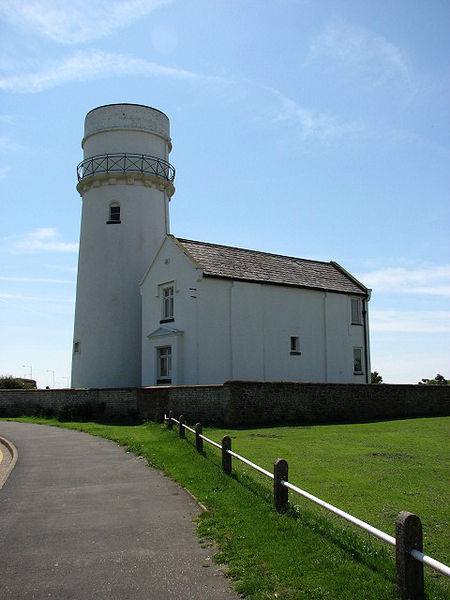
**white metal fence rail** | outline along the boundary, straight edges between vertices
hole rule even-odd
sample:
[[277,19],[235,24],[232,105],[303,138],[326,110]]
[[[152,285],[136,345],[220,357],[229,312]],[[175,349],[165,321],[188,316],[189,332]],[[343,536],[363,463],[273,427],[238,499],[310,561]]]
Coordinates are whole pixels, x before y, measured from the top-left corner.
[[274,503],[277,511],[282,512],[286,510],[288,501],[288,490],[298,494],[332,512],[394,547],[396,551],[396,559],[397,581],[401,596],[405,600],[422,600],[424,596],[423,569],[423,563],[450,578],[450,567],[422,552],[422,528],[420,520],[416,515],[404,511],[399,514],[396,520],[396,537],[391,536],[367,523],[296,486],[288,481],[288,465],[284,459],[278,459],[274,465],[274,474],[231,450],[231,440],[229,436],[223,436],[221,445],[203,435],[201,423],[197,423],[194,429],[185,424],[183,415],[176,419],[170,413],[163,418],[168,422],[168,428],[172,429],[174,423],[178,425],[180,438],[184,438],[186,429],[195,435],[197,451],[203,452],[203,441],[221,450],[222,454],[222,467],[225,473],[230,474],[232,457],[246,464],[274,481]]

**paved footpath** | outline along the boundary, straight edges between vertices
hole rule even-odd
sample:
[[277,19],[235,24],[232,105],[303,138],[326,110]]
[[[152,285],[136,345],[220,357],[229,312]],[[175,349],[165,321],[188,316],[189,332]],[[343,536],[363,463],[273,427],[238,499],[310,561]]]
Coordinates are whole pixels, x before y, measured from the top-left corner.
[[[79,432],[39,425],[0,421],[0,436],[12,442],[18,450],[18,461],[0,491],[0,599],[115,600],[236,600],[237,596],[230,590],[229,583],[212,560],[213,548],[202,549],[194,532],[195,524],[191,521],[200,511],[196,503],[184,490],[136,457],[114,443]],[[1,447],[4,457],[7,449]]]

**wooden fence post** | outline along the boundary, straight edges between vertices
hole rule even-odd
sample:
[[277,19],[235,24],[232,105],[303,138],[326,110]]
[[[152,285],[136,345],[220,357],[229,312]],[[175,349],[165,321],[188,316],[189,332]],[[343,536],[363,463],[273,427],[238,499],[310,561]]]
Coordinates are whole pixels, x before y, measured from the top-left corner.
[[173,422],[172,420],[173,414],[172,410],[169,410],[168,417],[168,429],[172,429],[173,427]]
[[184,417],[182,414],[179,418],[179,437],[181,438],[185,438],[185,430],[183,426],[184,424]]
[[231,440],[229,436],[224,436],[222,439],[222,467],[224,472],[231,475],[232,467],[232,458],[228,451],[231,450]]
[[288,464],[285,459],[278,458],[274,465],[274,503],[275,507],[278,512],[283,512],[286,510],[288,502],[288,490],[285,486],[281,484],[281,480],[288,481]]
[[199,453],[203,453],[203,439],[199,436],[202,435],[202,425],[198,422],[195,427],[195,438],[196,448]]
[[395,522],[396,542],[396,560],[397,582],[402,600],[424,600],[424,586],[423,563],[417,560],[411,556],[411,550],[415,549],[422,552],[423,548],[422,525],[419,516],[402,510],[397,517]]

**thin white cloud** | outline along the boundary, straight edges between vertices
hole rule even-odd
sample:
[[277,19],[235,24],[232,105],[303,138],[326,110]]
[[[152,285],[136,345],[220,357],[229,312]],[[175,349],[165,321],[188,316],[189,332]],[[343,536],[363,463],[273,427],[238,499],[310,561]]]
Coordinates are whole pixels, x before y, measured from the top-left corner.
[[97,50],[90,51],[79,51],[67,58],[48,64],[41,69],[26,73],[0,78],[0,89],[16,93],[35,93],[68,83],[84,81],[94,78],[115,76],[155,76],[181,80],[207,80],[211,81],[220,79],[202,75],[192,71],[171,67],[162,66],[153,62],[121,54],[109,53]]
[[58,2],[54,0],[3,0],[0,4],[0,14],[27,31],[34,32],[60,44],[79,44],[106,37],[118,29],[122,29],[144,17],[160,7],[171,4],[173,0],[74,0]]
[[74,280],[67,280],[48,278],[19,277],[14,277],[0,276],[0,281],[16,282],[25,283],[38,283],[73,284],[75,283]]
[[364,129],[362,125],[354,122],[344,122],[335,116],[323,113],[306,108],[300,105],[292,99],[287,97],[278,90],[270,89],[280,103],[274,118],[275,121],[288,121],[296,124],[301,137],[305,139],[310,138],[314,138],[323,141],[331,141],[346,136],[361,133]]
[[336,22],[331,24],[318,36],[311,43],[305,65],[323,58],[329,61],[333,61],[357,70],[359,76],[364,76],[373,86],[388,81],[403,81],[411,93],[415,93],[415,86],[407,55],[397,46],[383,37],[365,29],[361,26],[340,22]]
[[43,268],[54,270],[58,270],[63,271],[69,273],[74,273],[76,274],[78,270],[76,266],[69,266],[53,264],[42,264]]
[[45,303],[49,302],[60,303],[72,303],[75,301],[71,298],[69,299],[67,298],[52,298],[32,296],[27,296],[19,294],[15,294],[7,293],[0,292],[0,299],[5,300],[13,300],[40,302]]
[[375,293],[382,292],[450,296],[450,264],[417,269],[409,269],[402,267],[389,267],[368,272],[358,274],[358,278],[368,287],[373,289]]
[[28,233],[20,239],[15,242],[13,249],[17,251],[36,252],[46,251],[57,252],[78,252],[78,244],[60,241],[60,235],[55,228],[40,228]]
[[370,328],[372,332],[393,332],[416,333],[450,333],[450,311],[418,311],[372,310],[370,316]]

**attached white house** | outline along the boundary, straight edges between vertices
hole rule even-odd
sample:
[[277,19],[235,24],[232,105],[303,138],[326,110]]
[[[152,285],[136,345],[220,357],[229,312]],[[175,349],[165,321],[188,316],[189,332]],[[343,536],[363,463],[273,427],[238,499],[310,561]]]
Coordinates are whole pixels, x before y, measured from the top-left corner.
[[227,380],[292,381],[365,383],[370,375],[367,303],[370,291],[336,263],[315,261],[196,241],[180,239],[168,234],[141,282],[142,310],[142,385],[222,383]]

